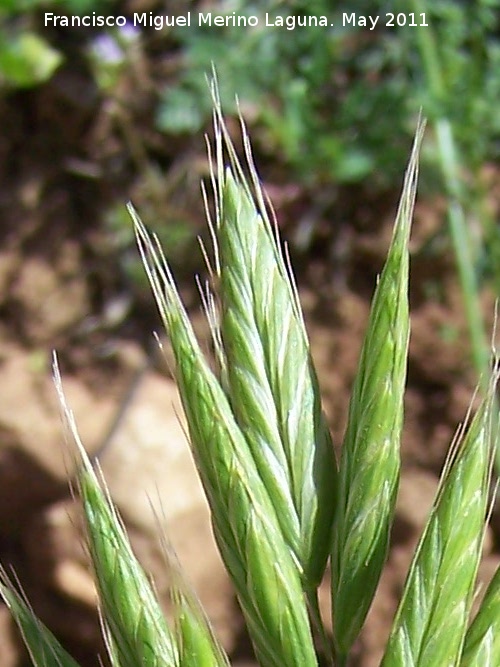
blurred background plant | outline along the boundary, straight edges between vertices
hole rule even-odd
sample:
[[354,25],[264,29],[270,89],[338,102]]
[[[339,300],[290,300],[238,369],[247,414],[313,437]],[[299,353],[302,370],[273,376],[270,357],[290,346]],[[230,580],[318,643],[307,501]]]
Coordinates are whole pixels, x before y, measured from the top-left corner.
[[[229,115],[236,112],[234,92],[247,119],[267,180],[280,185],[284,201],[289,201],[296,220],[286,236],[307,255],[318,236],[334,245],[340,225],[345,225],[343,206],[346,190],[352,203],[361,191],[373,198],[396,188],[420,108],[431,121],[423,156],[422,190],[429,199],[445,194],[449,202],[450,234],[442,226],[422,251],[432,254],[452,245],[461,278],[476,368],[485,370],[484,329],[477,317],[477,293],[484,280],[500,293],[500,232],[492,203],[495,168],[500,152],[500,120],[497,112],[500,90],[499,0],[451,1],[399,0],[395,3],[362,0],[356,4],[356,16],[376,15],[381,18],[374,30],[342,22],[345,15],[353,16],[351,3],[339,3],[333,11],[328,0],[270,2],[241,0],[213,3],[116,2],[101,0],[26,0],[1,3],[0,73],[4,95],[49,82],[62,69],[70,67],[76,52],[78,64],[91,76],[105,116],[100,135],[117,133],[126,157],[121,156],[122,172],[134,175],[133,197],[140,197],[146,223],[153,228],[168,210],[169,225],[155,226],[182,265],[199,230],[185,195],[206,173],[191,140],[208,126],[211,112],[205,77],[214,64],[220,77],[222,102]],[[164,28],[46,28],[42,16],[46,10],[61,14],[115,14],[131,19],[136,9],[173,15],[199,11],[259,16],[258,28],[200,26]],[[105,214],[111,251],[119,253],[125,274],[140,275],[128,252],[134,241],[122,205],[114,201]],[[266,27],[265,14],[273,25],[276,16],[328,16],[329,27]],[[410,27],[410,13],[419,18],[424,12],[427,26]],[[394,27],[385,26],[389,12],[395,16]],[[327,229],[321,220],[334,219]]]

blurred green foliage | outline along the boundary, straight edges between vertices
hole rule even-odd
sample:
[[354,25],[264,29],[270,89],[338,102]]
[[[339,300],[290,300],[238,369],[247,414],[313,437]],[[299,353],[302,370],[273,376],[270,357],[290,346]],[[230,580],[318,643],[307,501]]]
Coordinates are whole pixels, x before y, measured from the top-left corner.
[[[500,93],[500,0],[440,0],[427,4],[422,0],[398,0],[394,2],[359,0],[355,6],[356,16],[380,16],[375,30],[343,24],[343,15],[353,13],[352,3],[342,2],[333,8],[329,0],[273,0],[233,0],[210,7],[219,14],[259,16],[258,28],[222,27],[193,24],[168,31],[169,46],[181,54],[181,64],[174,80],[160,92],[156,115],[157,127],[168,134],[194,134],[206,127],[211,111],[211,100],[207,94],[206,77],[214,64],[218,72],[224,109],[235,111],[234,94],[238,95],[242,109],[248,111],[259,148],[277,160],[282,160],[304,184],[313,185],[326,182],[357,183],[370,176],[382,187],[397,181],[420,107],[429,118],[446,117],[453,125],[464,164],[473,172],[487,161],[499,158],[500,117],[496,111]],[[65,56],[51,44],[33,16],[48,9],[68,14],[112,11],[118,5],[105,0],[3,0],[0,4],[0,77],[12,87],[34,86],[48,80]],[[419,43],[424,31],[431,31],[437,41],[443,78],[438,95],[423,73],[425,56]],[[87,49],[99,87],[107,92],[117,70],[117,62],[98,56],[92,46]],[[297,27],[293,30],[266,25],[265,14],[272,24],[276,17],[327,16],[329,27]],[[386,13],[425,13],[429,27],[386,27]],[[89,41],[106,36],[121,48],[119,30],[89,31]],[[143,38],[159,35],[151,30]]]
[[[353,3],[324,0],[232,0],[204,8],[218,14],[259,16],[259,24],[256,28],[201,26],[194,19],[189,27],[142,29],[131,36],[121,29],[89,29],[80,47],[104,99],[112,97],[138,48],[146,58],[163,47],[174,57],[175,67],[159,82],[154,113],[157,129],[178,140],[200,132],[208,126],[212,108],[205,77],[216,66],[225,113],[236,113],[235,94],[250,127],[263,164],[266,157],[314,195],[331,184],[367,184],[372,190],[397,186],[420,108],[431,121],[422,158],[426,163],[421,186],[444,190],[439,173],[439,155],[433,137],[433,123],[445,118],[453,129],[464,201],[482,223],[482,240],[476,256],[478,274],[492,277],[500,287],[500,238],[496,223],[483,207],[487,188],[480,173],[485,164],[497,162],[500,156],[500,116],[496,110],[500,99],[500,0],[398,0],[392,1],[358,0],[355,5],[356,16],[379,16],[375,30],[343,23],[343,15],[353,15]],[[0,0],[0,83],[8,90],[46,83],[66,58],[61,46],[51,42],[51,32],[43,30],[40,14],[47,10],[69,14],[126,12],[126,8],[110,0]],[[266,25],[265,14],[273,24],[276,17],[327,16],[327,27],[287,27]],[[424,14],[429,27],[385,26],[387,13]],[[425,64],[433,41],[439,66],[439,76]],[[190,3],[175,5],[181,12],[196,11]],[[153,7],[159,12],[175,10],[159,3]]]
[[4,82],[15,87],[29,87],[48,80],[63,60],[62,55],[56,50],[52,48],[48,42],[35,33],[27,31],[16,31],[8,32],[0,30],[0,74]]
[[36,12],[48,10],[71,14],[81,14],[105,7],[108,3],[102,0],[0,0],[0,85],[8,89],[29,88],[48,81],[64,60],[64,54],[52,46],[36,25]]
[[[210,111],[204,76],[213,61],[219,74],[224,108],[234,107],[235,90],[243,108],[250,107],[264,146],[272,155],[281,157],[304,182],[358,182],[370,175],[382,186],[395,183],[415,124],[415,117],[422,106],[429,118],[446,116],[454,125],[465,164],[473,171],[499,155],[500,116],[496,112],[500,91],[499,0],[477,0],[473,1],[439,0],[427,6],[422,2],[403,1],[384,3],[362,0],[356,4],[356,15],[376,15],[381,17],[375,30],[342,24],[344,14],[352,14],[352,3],[340,3],[333,9],[327,0],[312,2],[250,2],[242,0],[228,4],[228,12],[260,16],[259,28],[220,28],[204,26],[176,29],[176,37],[184,52],[184,64],[176,85],[165,90],[157,114],[158,125],[169,133],[196,133],[206,124]],[[437,39],[444,80],[440,95],[436,95],[423,75],[422,53],[418,43],[419,31],[432,31]],[[282,27],[265,27],[265,12],[272,16],[323,15],[328,16],[329,28],[304,27],[287,30]],[[414,12],[417,17],[423,10],[430,27],[388,27],[384,25],[387,12]]]
[[[437,124],[445,122],[452,135],[454,191],[467,219],[480,222],[473,243],[471,271],[480,279],[489,278],[500,295],[500,237],[497,224],[485,204],[489,192],[482,168],[500,159],[500,116],[496,111],[500,100],[500,0],[399,0],[381,3],[368,0],[334,5],[326,0],[263,3],[258,0],[237,0],[227,5],[227,12],[260,16],[259,28],[220,28],[200,26],[175,31],[183,53],[183,67],[175,86],[164,89],[157,115],[158,126],[170,133],[193,133],[205,126],[210,112],[210,102],[205,92],[204,74],[212,61],[220,78],[223,107],[233,111],[235,90],[243,110],[251,118],[252,134],[261,152],[284,164],[294,178],[313,191],[313,196],[328,184],[362,184],[372,189],[383,189],[397,184],[420,109],[430,121],[424,150],[421,189],[450,196],[450,173],[443,172],[443,145],[437,138]],[[290,31],[282,27],[265,27],[264,13],[274,16],[328,16],[328,27],[300,27]],[[379,16],[375,30],[343,22],[343,17]],[[405,26],[387,26],[390,13],[396,17],[401,13]],[[409,26],[411,12],[418,26]]]

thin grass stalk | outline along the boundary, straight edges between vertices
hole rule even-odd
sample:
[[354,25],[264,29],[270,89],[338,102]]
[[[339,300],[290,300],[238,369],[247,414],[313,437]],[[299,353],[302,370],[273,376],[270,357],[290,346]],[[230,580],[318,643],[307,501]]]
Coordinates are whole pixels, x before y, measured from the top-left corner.
[[453,459],[449,461],[445,468],[435,503],[414,557],[382,662],[382,667],[441,667],[459,664],[465,637],[478,567],[481,555],[488,501],[488,494],[493,456],[493,441],[491,428],[494,391],[491,382],[488,395],[481,405]]
[[53,634],[36,616],[33,610],[16,590],[3,569],[0,567],[0,595],[9,609],[20,631],[31,658],[34,667],[79,667],[79,665],[63,647]]
[[169,268],[154,238],[150,238],[134,211],[130,209],[135,222],[139,246],[165,328],[170,338],[176,365],[176,378],[187,421],[192,451],[210,506],[215,538],[227,569],[234,583],[262,667],[305,667],[317,665],[301,583],[301,570],[282,534],[275,509],[256,467],[247,442],[236,422],[226,395],[202,354],[172,278]]
[[[483,390],[487,388],[489,373],[488,347],[483,320],[480,315],[481,311],[478,286],[474,266],[473,245],[463,205],[464,196],[462,183],[459,174],[462,166],[460,160],[451,121],[441,113],[434,121],[442,175],[448,196],[447,213],[451,240],[455,256],[471,343],[472,359]],[[446,83],[442,69],[435,35],[431,25],[415,32],[427,82],[437,108],[445,96]],[[411,0],[411,5],[418,14],[427,7],[424,0]],[[500,469],[500,452],[496,467]]]
[[[249,444],[257,467],[276,509],[284,536],[302,566],[305,589],[314,589],[321,581],[329,552],[336,490],[336,467],[330,435],[322,410],[318,384],[296,289],[281,250],[276,226],[271,223],[252,156],[246,128],[242,126],[249,178],[245,177],[215,97],[216,162],[219,173],[214,175],[216,204],[215,244],[218,260],[217,273],[220,308],[220,332],[224,351],[228,398],[237,421]],[[230,168],[222,170],[225,154],[229,157]]]
[[496,572],[487,589],[479,609],[466,634],[460,667],[497,667],[500,663],[500,567]]
[[[486,393],[491,373],[488,346],[480,299],[478,282],[475,269],[477,259],[464,205],[464,189],[460,173],[464,166],[461,162],[452,122],[441,112],[434,120],[441,170],[447,194],[447,213],[449,228],[461,289],[466,319],[469,331],[472,359],[481,390]],[[441,64],[435,32],[430,26],[415,33],[430,91],[439,110],[445,96],[446,83]],[[417,13],[426,8],[424,0],[410,0]],[[500,447],[495,452],[495,465],[497,474],[500,474]],[[499,402],[497,397],[495,414],[499,413]]]
[[369,321],[352,392],[340,466],[340,488],[332,555],[332,598],[334,637],[339,661],[348,653],[363,623],[370,605],[386,559],[399,479],[401,430],[403,421],[403,401],[405,388],[409,332],[408,291],[409,252],[408,245],[416,188],[419,151],[425,124],[419,123],[412,153],[406,176],[390,249],[373,298]]
[[54,364],[54,373],[60,400],[70,432],[76,444],[81,463],[77,477],[77,481],[85,516],[87,543],[99,595],[102,619],[108,629],[114,651],[110,658],[116,657],[121,667],[180,667],[174,638],[166,622],[162,611],[147,577],[132,551],[127,535],[108,494],[104,493],[80,440],[72,414],[66,404],[58,367]]

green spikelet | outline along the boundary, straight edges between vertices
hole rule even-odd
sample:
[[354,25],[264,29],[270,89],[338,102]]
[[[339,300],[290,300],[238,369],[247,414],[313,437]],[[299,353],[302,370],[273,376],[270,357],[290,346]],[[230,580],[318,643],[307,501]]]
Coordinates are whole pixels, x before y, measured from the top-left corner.
[[[488,498],[488,493],[492,461],[492,446],[491,423],[493,390],[489,394],[476,415],[453,461],[446,467],[435,504],[413,560],[381,667],[441,667],[459,664],[481,552]],[[467,651],[473,651],[473,633],[468,643]]]
[[36,616],[31,608],[16,591],[7,576],[4,570],[0,568],[0,595],[9,609],[20,631],[30,655],[34,667],[79,667],[78,663],[69,655],[52,633],[48,629]]
[[276,513],[252,456],[247,442],[236,421],[225,393],[203,357],[165,261],[153,240],[149,236],[131,208],[134,216],[140,249],[165,327],[169,335],[176,363],[176,379],[187,420],[192,450],[211,509],[214,532],[222,557],[235,585],[262,667],[312,667],[317,665],[301,583],[300,568],[282,534]]
[[[276,239],[264,209],[256,207],[227,135],[224,140],[232,162],[232,169],[225,172],[219,205],[220,215],[216,230],[220,267],[221,334],[225,355],[229,399],[239,425],[246,437],[260,474],[277,511],[284,536],[302,567],[305,588],[316,588],[323,575],[330,546],[336,487],[336,468],[330,436],[322,411],[318,385],[298,301]],[[252,172],[254,183],[258,183],[256,173]]]
[[332,597],[334,637],[339,656],[346,656],[360,630],[373,597],[386,558],[399,479],[400,459],[400,441],[403,418],[403,400],[405,388],[409,331],[408,296],[408,242],[415,197],[419,150],[424,128],[422,123],[418,129],[406,177],[390,250],[373,299],[369,321],[352,393],[340,467],[340,488],[332,556]]

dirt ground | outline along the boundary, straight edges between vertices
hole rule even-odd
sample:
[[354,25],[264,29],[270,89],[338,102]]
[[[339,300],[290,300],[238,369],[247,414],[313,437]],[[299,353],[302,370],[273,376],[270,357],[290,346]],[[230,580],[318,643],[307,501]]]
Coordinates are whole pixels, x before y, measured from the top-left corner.
[[[44,517],[71,498],[63,470],[50,458],[62,439],[58,412],[53,406],[50,372],[51,350],[57,350],[64,376],[78,387],[96,452],[108,442],[105,425],[125,403],[138,369],[149,368],[167,378],[168,372],[155,354],[152,333],[160,324],[144,283],[132,279],[126,268],[136,260],[132,242],[118,247],[106,219],[117,204],[131,198],[146,218],[157,216],[167,224],[180,210],[196,231],[202,230],[203,220],[197,182],[205,171],[197,150],[186,149],[181,157],[148,127],[148,93],[140,90],[135,97],[134,119],[140,118],[148,151],[162,156],[151,173],[140,175],[122,135],[123,126],[109,108],[104,108],[83,71],[63,70],[49,86],[0,98],[0,399],[0,562],[17,571],[34,606],[86,667],[97,665],[96,651],[101,651],[95,600],[85,592],[74,598],[58,590],[53,578],[56,567]],[[358,665],[366,667],[377,663],[413,549],[435,491],[440,470],[456,428],[466,413],[475,386],[462,304],[451,253],[445,246],[435,253],[427,250],[432,241],[443,237],[444,221],[442,201],[418,203],[412,240],[411,299],[412,319],[401,493],[390,558],[367,626],[357,647]],[[301,221],[314,212],[311,203],[292,185],[265,179],[265,184],[277,208],[283,235],[289,239],[325,406],[337,447],[341,443],[350,392],[373,289],[387,249],[397,202],[397,191],[361,200],[358,193],[346,191],[317,215],[315,233],[304,251],[295,244]],[[191,275],[202,266],[191,246],[172,258],[184,296],[198,321],[197,297]],[[26,659],[4,608],[0,612],[0,667],[22,666]],[[239,620],[228,641],[236,666],[252,665],[248,641]],[[498,518],[494,514],[481,575],[487,579],[498,560]],[[151,193],[163,177],[170,199],[162,195],[153,207]],[[493,313],[493,298],[485,293],[484,312]],[[85,591],[86,576],[79,571],[82,581],[79,591]]]

